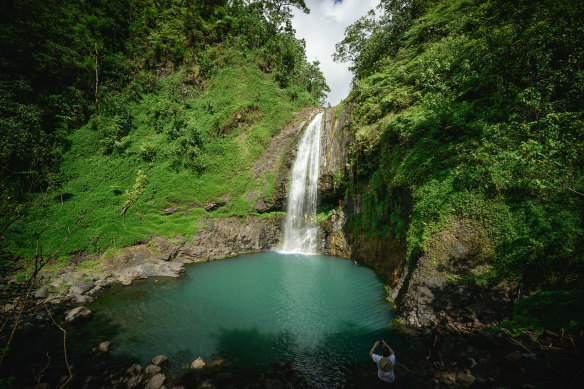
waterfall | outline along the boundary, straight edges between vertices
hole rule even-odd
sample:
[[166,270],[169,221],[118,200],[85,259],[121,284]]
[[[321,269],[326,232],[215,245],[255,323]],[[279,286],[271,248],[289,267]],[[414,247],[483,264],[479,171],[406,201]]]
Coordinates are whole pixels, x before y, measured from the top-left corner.
[[284,238],[282,250],[286,252],[303,253],[314,253],[316,248],[316,236],[318,227],[316,221],[318,179],[320,167],[320,139],[323,113],[321,111],[312,121],[307,128],[299,143],[297,157],[292,170],[292,177],[288,199],[287,212],[284,227]]

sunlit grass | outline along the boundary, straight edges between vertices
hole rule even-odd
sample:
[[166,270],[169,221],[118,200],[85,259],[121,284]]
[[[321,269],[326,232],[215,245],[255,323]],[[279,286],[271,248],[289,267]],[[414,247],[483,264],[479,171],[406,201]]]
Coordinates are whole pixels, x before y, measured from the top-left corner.
[[[181,89],[184,75],[179,72],[159,81],[159,90],[142,94],[127,106],[132,115],[132,128],[124,139],[125,149],[104,156],[99,145],[100,137],[88,124],[71,135],[71,148],[63,158],[62,171],[67,178],[60,191],[50,192],[47,201],[14,229],[15,252],[30,258],[34,253],[35,233],[45,230],[40,237],[40,243],[45,253],[54,252],[81,215],[89,212],[77,230],[71,235],[63,253],[86,251],[94,253],[103,252],[111,247],[122,247],[146,240],[151,233],[168,237],[180,236],[190,239],[199,229],[201,220],[210,217],[244,217],[255,212],[244,196],[259,185],[258,192],[268,199],[274,192],[274,174],[268,174],[256,183],[250,176],[250,167],[267,147],[272,137],[303,108],[316,103],[308,93],[301,94],[294,100],[289,98],[286,90],[278,87],[269,75],[262,73],[251,57],[245,63],[218,69],[205,91],[189,88],[183,97],[177,97],[176,91]],[[200,172],[172,163],[173,142],[166,133],[171,130],[173,118],[179,115],[200,130],[203,141],[200,158],[205,168]],[[125,192],[132,190],[138,170],[144,171],[148,181],[142,194],[129,206],[123,218],[121,214],[126,197]],[[232,201],[211,214],[200,207],[207,202],[219,200],[222,195],[231,195]],[[152,160],[146,163],[140,152],[146,144],[156,151]],[[155,128],[155,112],[166,113],[173,110],[175,116],[162,116],[159,129]],[[232,125],[239,113],[245,118],[242,125]],[[165,216],[163,210],[170,207],[178,208],[178,212]],[[66,194],[65,201],[61,204],[59,192]]]

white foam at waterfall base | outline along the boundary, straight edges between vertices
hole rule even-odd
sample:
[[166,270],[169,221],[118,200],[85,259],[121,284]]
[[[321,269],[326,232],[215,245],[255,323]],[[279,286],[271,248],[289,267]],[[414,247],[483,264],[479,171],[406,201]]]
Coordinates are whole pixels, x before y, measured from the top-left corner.
[[284,239],[281,252],[295,253],[314,254],[316,249],[316,240],[318,228],[316,219],[317,203],[317,193],[320,164],[320,139],[323,113],[321,111],[312,121],[307,128],[299,143],[297,157],[292,170],[292,178],[289,192],[286,217],[284,227]]

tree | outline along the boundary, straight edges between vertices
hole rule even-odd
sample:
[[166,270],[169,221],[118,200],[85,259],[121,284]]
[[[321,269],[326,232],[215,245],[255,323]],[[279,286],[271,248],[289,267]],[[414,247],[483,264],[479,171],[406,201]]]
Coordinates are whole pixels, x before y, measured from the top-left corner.
[[306,14],[310,13],[309,9],[306,5],[304,0],[259,0],[258,2],[263,6],[264,14],[269,23],[278,30],[284,25],[285,26],[289,25],[292,17],[292,7],[300,10]]
[[400,47],[404,32],[411,26],[413,21],[423,13],[426,7],[427,0],[382,0],[378,6],[379,16],[374,10],[370,10],[367,14],[345,29],[345,38],[335,46],[336,51],[332,58],[338,62],[353,62],[351,69],[358,79],[375,71],[379,60],[387,56],[395,55]]

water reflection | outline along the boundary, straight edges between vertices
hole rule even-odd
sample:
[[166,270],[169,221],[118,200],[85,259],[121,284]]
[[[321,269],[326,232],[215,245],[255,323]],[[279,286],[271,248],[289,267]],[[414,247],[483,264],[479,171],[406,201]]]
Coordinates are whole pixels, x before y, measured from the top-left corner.
[[342,378],[344,364],[367,361],[371,344],[382,337],[391,342],[391,335],[388,328],[391,316],[382,283],[372,271],[363,267],[354,267],[350,261],[334,257],[317,256],[285,255],[271,252],[239,257],[234,259],[196,264],[187,268],[187,279],[173,280],[157,285],[147,282],[112,291],[91,306],[96,319],[90,326],[101,321],[114,325],[119,331],[112,339],[115,345],[111,353],[132,356],[144,364],[157,354],[164,354],[170,357],[169,368],[174,371],[183,369],[199,356],[211,361],[219,358],[224,359],[233,366],[248,369],[262,368],[279,359],[292,362],[295,367],[312,382],[335,382]]

